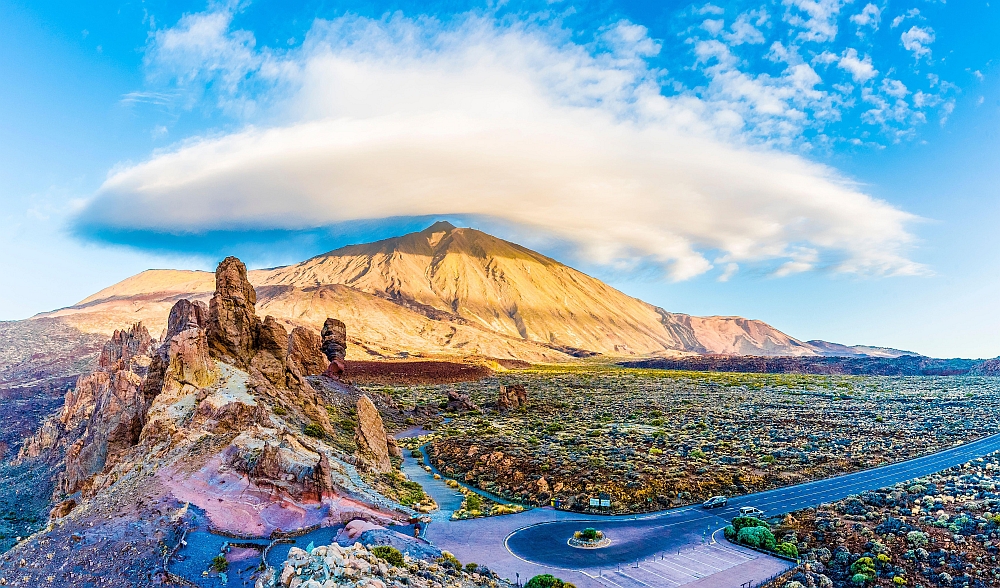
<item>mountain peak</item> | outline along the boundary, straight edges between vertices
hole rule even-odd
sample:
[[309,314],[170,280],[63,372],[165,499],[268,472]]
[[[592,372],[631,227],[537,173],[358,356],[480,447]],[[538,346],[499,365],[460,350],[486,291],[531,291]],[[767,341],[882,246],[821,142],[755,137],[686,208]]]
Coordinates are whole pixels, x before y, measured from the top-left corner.
[[456,229],[454,225],[447,221],[438,221],[433,224],[421,232],[425,233],[449,232]]

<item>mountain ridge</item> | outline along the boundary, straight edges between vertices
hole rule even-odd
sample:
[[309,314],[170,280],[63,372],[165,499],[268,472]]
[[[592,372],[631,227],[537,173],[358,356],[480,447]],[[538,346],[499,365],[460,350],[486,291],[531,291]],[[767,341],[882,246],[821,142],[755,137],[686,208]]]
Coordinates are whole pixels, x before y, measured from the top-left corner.
[[[260,292],[259,310],[291,325],[311,325],[313,316],[337,316],[361,327],[354,333],[355,356],[474,355],[535,361],[563,361],[596,354],[616,357],[710,355],[807,356],[834,355],[895,357],[909,352],[881,348],[799,340],[759,320],[730,316],[697,316],[671,312],[625,294],[599,280],[540,253],[471,228],[459,228],[441,220],[421,231],[368,243],[348,245],[291,265],[249,271],[249,280]],[[156,330],[164,322],[167,309],[179,297],[208,299],[214,286],[211,272],[165,269],[144,271],[87,297],[76,305],[34,317],[62,318],[86,333],[121,326],[126,319],[142,320]]]

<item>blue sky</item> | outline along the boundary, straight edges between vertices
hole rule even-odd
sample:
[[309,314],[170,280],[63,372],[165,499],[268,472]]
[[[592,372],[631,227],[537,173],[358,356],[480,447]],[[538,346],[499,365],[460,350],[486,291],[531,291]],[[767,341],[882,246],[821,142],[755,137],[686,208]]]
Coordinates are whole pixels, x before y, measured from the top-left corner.
[[540,249],[670,311],[758,317],[799,338],[894,346],[937,356],[1000,356],[998,200],[998,11],[985,2],[790,0],[722,3],[652,2],[366,2],[120,3],[0,2],[0,233],[0,272],[9,277],[0,298],[0,319],[15,319],[72,303],[109,284],[149,267],[211,268],[224,254],[238,254],[256,267],[293,262],[338,246],[419,228],[436,218],[449,218]]

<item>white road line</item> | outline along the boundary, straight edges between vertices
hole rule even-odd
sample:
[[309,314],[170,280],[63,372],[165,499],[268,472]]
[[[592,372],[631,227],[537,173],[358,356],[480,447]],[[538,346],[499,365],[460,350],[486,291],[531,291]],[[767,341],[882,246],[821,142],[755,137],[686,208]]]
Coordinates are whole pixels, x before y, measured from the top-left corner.
[[672,579],[655,572],[653,570],[640,567],[639,569],[646,573],[651,574],[660,578],[669,583],[679,586],[683,585]]
[[619,570],[618,574],[626,577],[644,586],[648,586],[650,585],[624,572],[620,571]]
[[717,568],[707,563],[687,556],[681,555],[680,557],[699,564],[714,570],[719,571],[727,568]]
[[653,565],[659,565],[669,569],[676,568],[674,571],[679,571],[688,575],[698,578],[702,577],[705,574],[690,569],[683,566],[679,563],[672,560],[664,560],[657,562]]

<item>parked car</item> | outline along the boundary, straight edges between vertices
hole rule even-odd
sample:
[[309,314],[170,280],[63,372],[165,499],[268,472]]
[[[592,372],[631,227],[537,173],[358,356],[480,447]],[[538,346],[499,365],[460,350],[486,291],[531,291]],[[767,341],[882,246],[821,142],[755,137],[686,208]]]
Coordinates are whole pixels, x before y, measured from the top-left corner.
[[739,517],[750,517],[759,518],[763,516],[764,512],[754,507],[747,506],[745,507],[741,507],[739,511]]
[[703,508],[709,509],[721,507],[726,507],[728,500],[725,496],[715,496],[705,501],[702,505]]

